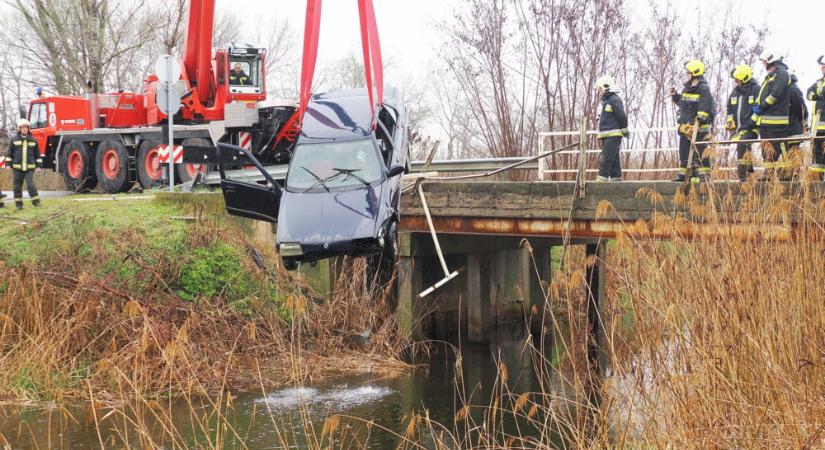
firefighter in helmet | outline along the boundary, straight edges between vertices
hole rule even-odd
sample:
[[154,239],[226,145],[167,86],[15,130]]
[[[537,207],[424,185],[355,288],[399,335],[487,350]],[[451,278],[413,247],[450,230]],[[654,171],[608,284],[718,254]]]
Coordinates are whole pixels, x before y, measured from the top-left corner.
[[[726,130],[732,134],[732,140],[741,141],[746,141],[758,139],[758,133],[757,124],[751,119],[753,107],[759,94],[760,85],[753,77],[752,68],[748,65],[739,65],[730,73],[736,84],[728,99],[727,107]],[[740,181],[745,181],[749,175],[754,172],[750,142],[739,142],[736,147],[737,155],[737,175]]]
[[808,100],[815,102],[813,115],[815,121],[812,125],[812,131],[816,134],[815,143],[813,154],[813,163],[810,170],[815,174],[816,178],[821,180],[825,171],[825,54],[818,58],[817,62],[820,66],[821,71],[823,76],[811,86],[807,89],[807,96]]
[[10,164],[13,170],[13,189],[16,208],[19,210],[23,208],[22,187],[25,181],[28,192],[33,205],[40,206],[38,192],[33,181],[33,174],[34,170],[41,171],[43,160],[37,143],[30,133],[30,125],[28,120],[21,119],[17,121],[18,134],[11,138],[6,156],[7,164]]
[[599,166],[598,181],[621,181],[622,176],[621,163],[619,155],[622,138],[628,136],[628,120],[623,103],[619,95],[612,77],[602,76],[596,80],[596,87],[601,97],[601,112],[599,118],[599,126],[598,137],[602,147],[599,159]]
[[[675,87],[669,88],[672,101],[679,106],[678,122],[680,164],[679,173],[671,180],[677,182],[684,182],[690,174],[692,182],[708,181],[710,173],[710,159],[704,154],[707,144],[694,145],[694,141],[707,141],[711,136],[711,128],[715,115],[714,101],[709,87],[704,77],[705,69],[704,62],[697,60],[691,60],[684,65],[687,78],[681,93],[677,92]],[[695,153],[691,156],[692,147],[695,147]],[[698,129],[693,128],[698,125]]]
[[234,65],[229,77],[230,85],[237,85],[246,86],[253,85],[248,75],[243,71],[241,63],[236,62]]
[[787,157],[787,139],[790,134],[790,91],[791,81],[787,66],[783,60],[783,56],[773,51],[765,51],[760,57],[768,73],[761,86],[757,102],[752,109],[752,118],[758,125],[761,139],[774,139],[771,141],[762,143],[762,152],[767,176],[774,174],[785,167],[786,158],[780,163],[780,157]]

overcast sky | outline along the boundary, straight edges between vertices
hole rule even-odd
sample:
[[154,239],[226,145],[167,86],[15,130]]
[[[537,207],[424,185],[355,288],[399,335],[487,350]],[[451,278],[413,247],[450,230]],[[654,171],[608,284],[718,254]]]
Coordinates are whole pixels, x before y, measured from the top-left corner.
[[[760,25],[767,20],[771,25],[773,36],[766,45],[787,53],[789,62],[800,78],[800,85],[806,87],[821,76],[815,59],[825,52],[825,2],[818,0],[736,0],[737,9],[745,22]],[[428,68],[428,62],[439,52],[438,43],[442,40],[432,25],[450,17],[458,0],[374,0],[383,50],[403,71],[421,73]],[[319,56],[321,62],[333,60],[351,51],[360,51],[360,37],[356,0],[326,0],[323,5],[322,26]],[[219,8],[241,8],[245,10],[258,10],[262,16],[285,15],[298,31],[302,32],[306,2],[298,0],[218,0]],[[710,9],[718,0],[691,0],[670,2],[679,10],[701,6]],[[648,0],[630,0],[640,5],[638,10],[644,10]],[[664,5],[668,0],[653,0]]]

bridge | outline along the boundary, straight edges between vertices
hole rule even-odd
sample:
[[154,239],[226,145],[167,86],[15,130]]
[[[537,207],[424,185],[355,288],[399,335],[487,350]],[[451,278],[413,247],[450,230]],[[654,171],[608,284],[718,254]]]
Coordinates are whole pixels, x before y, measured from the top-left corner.
[[[540,329],[546,288],[552,280],[551,263],[553,248],[565,245],[582,246],[597,260],[587,271],[591,318],[597,321],[605,293],[603,273],[608,241],[623,235],[634,238],[664,240],[673,238],[704,239],[725,236],[746,240],[790,240],[799,233],[797,210],[792,206],[805,199],[809,201],[825,197],[825,183],[804,183],[720,182],[687,186],[680,183],[649,181],[610,183],[588,182],[422,182],[419,191],[403,196],[397,288],[401,326],[413,336],[443,338],[460,332],[471,342],[485,342],[493,336],[498,325],[532,318],[533,329]],[[771,202],[784,202],[787,215],[758,214]],[[457,275],[423,298],[420,293],[457,271]]]

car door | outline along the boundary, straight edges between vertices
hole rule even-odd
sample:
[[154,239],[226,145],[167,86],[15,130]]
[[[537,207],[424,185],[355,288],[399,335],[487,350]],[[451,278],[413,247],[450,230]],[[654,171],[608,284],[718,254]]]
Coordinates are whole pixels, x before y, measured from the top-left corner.
[[[218,165],[221,177],[221,187],[224,197],[227,212],[231,215],[275,223],[277,222],[281,199],[283,191],[277,182],[248,150],[227,144],[219,143],[217,147],[217,155]],[[260,171],[266,181],[264,184],[236,180],[228,178],[224,166],[226,161],[231,161],[237,165],[238,155],[245,157],[256,169]]]

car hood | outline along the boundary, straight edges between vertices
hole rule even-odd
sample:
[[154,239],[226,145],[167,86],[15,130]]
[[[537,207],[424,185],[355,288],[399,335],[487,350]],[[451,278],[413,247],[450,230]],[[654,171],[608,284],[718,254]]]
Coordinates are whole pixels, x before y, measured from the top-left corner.
[[382,184],[344,191],[298,193],[285,191],[281,201],[277,232],[278,243],[289,242],[317,245],[339,243],[361,238],[374,237],[377,230]]

